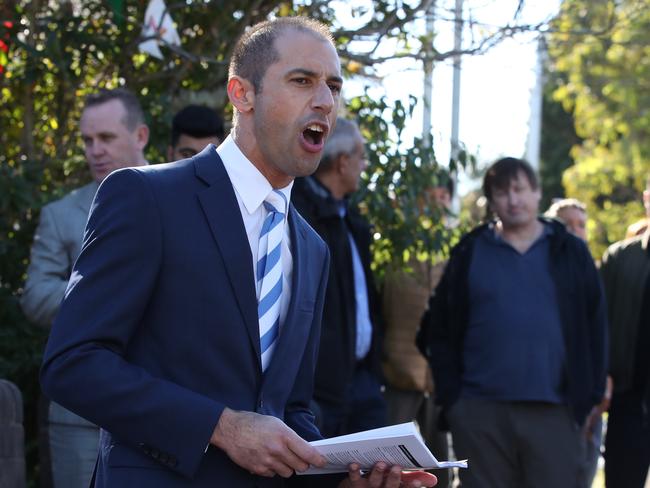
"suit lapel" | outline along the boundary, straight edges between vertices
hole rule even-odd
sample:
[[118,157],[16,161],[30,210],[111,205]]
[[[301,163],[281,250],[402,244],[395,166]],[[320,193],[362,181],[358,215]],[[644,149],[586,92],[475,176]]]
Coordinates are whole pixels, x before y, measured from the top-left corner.
[[240,210],[233,187],[221,160],[215,151],[214,146],[210,145],[195,157],[195,169],[197,177],[209,186],[198,193],[198,198],[214,238],[222,255],[225,267],[247,329],[251,343],[261,370],[260,353],[259,327],[257,313],[257,302],[255,292],[251,253]]

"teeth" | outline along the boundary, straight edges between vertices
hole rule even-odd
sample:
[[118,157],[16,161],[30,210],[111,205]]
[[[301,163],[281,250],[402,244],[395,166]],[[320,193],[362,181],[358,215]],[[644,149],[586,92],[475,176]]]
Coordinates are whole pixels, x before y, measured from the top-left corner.
[[323,132],[323,128],[319,125],[315,124],[311,124],[306,128],[309,130],[321,133]]

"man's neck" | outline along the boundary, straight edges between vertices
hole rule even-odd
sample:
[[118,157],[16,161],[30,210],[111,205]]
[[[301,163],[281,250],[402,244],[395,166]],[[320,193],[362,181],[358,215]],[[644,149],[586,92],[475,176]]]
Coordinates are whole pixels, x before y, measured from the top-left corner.
[[515,248],[520,253],[524,254],[542,234],[544,227],[542,223],[537,219],[527,224],[519,226],[504,226],[501,220],[497,221],[495,228],[496,231],[501,237],[505,241]]
[[318,180],[319,183],[329,190],[333,198],[337,200],[342,200],[345,196],[345,194],[340,187],[338,183],[338,179],[337,175],[330,173],[325,172],[325,173],[314,174],[314,178]]

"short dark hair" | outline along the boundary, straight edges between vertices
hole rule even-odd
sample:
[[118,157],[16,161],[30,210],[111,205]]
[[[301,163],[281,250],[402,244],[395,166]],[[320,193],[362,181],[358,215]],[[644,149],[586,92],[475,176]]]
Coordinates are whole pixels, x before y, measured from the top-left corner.
[[492,164],[488,169],[484,177],[483,184],[483,192],[488,201],[492,201],[492,189],[504,189],[508,187],[511,181],[517,179],[519,172],[524,173],[532,189],[536,190],[539,185],[537,175],[529,163],[525,160],[511,157],[505,157]]
[[112,100],[119,100],[122,104],[126,112],[126,116],[123,122],[128,129],[133,130],[139,125],[145,123],[144,113],[137,97],[133,92],[125,88],[117,88],[115,89],[102,89],[87,96],[84,103],[84,110],[91,107],[101,105]]
[[275,41],[281,33],[289,29],[293,29],[310,34],[334,45],[334,40],[328,27],[324,23],[305,17],[296,16],[292,17],[282,17],[261,22],[251,27],[240,37],[235,46],[230,60],[228,77],[239,76],[251,82],[256,92],[260,92],[262,88],[262,80],[269,66],[279,60],[280,56],[275,45]]
[[197,105],[188,105],[176,113],[172,119],[171,140],[172,147],[175,147],[181,135],[185,134],[192,137],[201,138],[215,136],[222,142],[224,138],[224,125],[223,120],[217,112],[209,107]]

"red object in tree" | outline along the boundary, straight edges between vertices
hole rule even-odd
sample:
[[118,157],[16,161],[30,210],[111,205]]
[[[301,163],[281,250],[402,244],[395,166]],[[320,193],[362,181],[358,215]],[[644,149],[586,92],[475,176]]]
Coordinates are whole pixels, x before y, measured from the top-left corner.
[[[6,30],[4,34],[0,40],[0,50],[5,54],[7,54],[9,50],[9,46],[8,44],[10,39],[10,35],[8,30],[13,28],[13,22],[9,21],[2,21],[1,26]],[[0,60],[0,76],[4,73],[5,69],[4,65]],[[6,60],[6,55],[2,57]]]

